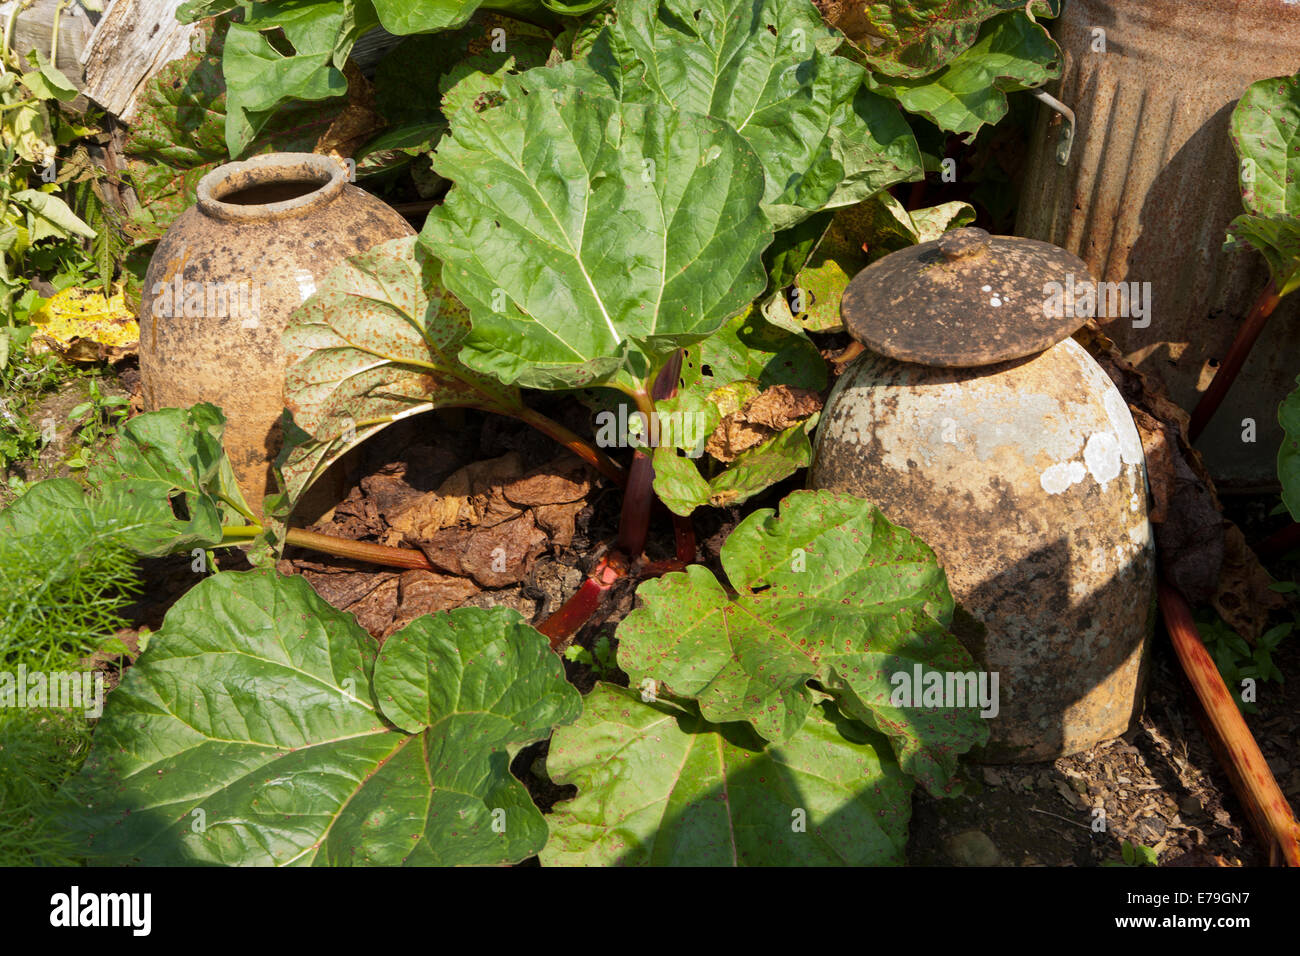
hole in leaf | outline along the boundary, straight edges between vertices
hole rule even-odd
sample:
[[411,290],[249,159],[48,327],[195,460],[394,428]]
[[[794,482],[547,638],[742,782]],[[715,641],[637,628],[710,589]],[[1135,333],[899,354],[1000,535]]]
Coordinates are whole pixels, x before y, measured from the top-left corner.
[[186,498],[186,494],[182,492],[169,497],[169,504],[173,514],[178,520],[185,521],[190,520],[191,515]]

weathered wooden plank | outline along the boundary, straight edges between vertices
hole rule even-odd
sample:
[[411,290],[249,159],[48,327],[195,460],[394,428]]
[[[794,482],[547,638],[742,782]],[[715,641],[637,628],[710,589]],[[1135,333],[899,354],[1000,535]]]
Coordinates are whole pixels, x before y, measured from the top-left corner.
[[[94,28],[91,16],[77,2],[65,5],[59,16],[59,38],[56,67],[76,85],[81,86],[83,74],[80,60]],[[47,60],[51,50],[55,12],[61,0],[37,0],[29,6],[19,11],[14,22],[9,49],[24,57],[30,50],[38,50]],[[0,1],[0,30],[2,30],[19,4],[18,0]]]
[[127,121],[134,115],[136,98],[146,80],[167,63],[184,55],[199,34],[197,25],[182,25],[175,20],[175,12],[183,0],[113,0],[92,33],[83,55],[85,74],[84,93],[104,108]]

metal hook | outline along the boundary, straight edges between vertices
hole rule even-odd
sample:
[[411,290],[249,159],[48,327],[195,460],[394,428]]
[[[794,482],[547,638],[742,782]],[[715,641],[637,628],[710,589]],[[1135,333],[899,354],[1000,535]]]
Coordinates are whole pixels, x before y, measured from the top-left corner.
[[1033,95],[1042,102],[1062,116],[1063,122],[1057,145],[1056,156],[1057,163],[1063,166],[1067,165],[1071,151],[1074,134],[1075,121],[1075,114],[1069,107],[1044,90],[1034,90]]

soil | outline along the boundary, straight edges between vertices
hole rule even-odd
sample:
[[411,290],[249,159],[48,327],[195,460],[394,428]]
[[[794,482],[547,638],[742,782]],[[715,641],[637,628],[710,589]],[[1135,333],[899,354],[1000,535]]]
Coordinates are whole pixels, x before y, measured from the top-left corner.
[[[86,417],[75,422],[69,421],[69,414],[76,406],[90,399],[89,379],[80,378],[69,381],[64,387],[41,398],[28,413],[30,420],[44,433],[48,428],[50,439],[43,445],[37,460],[11,466],[10,472],[28,481],[70,476],[73,471],[65,464],[77,445],[85,442],[88,431]],[[133,385],[138,381],[138,370],[131,364],[97,380],[99,391],[104,398],[130,396]],[[13,495],[0,481],[0,507],[6,506]],[[104,421],[104,430],[108,431],[109,422]]]
[[[1123,841],[1155,848],[1160,865],[1268,865],[1268,859],[1196,722],[1195,701],[1166,637],[1159,631],[1145,709],[1135,727],[1122,737],[1050,763],[972,767],[971,772],[982,793],[941,801],[919,794],[915,800],[908,860],[915,865],[947,865],[1088,866],[1119,859]],[[1300,808],[1300,775],[1294,744],[1300,737],[1300,693],[1295,689],[1300,670],[1300,645],[1283,643],[1274,659],[1288,683],[1261,685],[1258,715],[1247,716],[1248,724],[1293,809]],[[1105,830],[1095,829],[1097,807],[1104,809]]]
[[[379,568],[288,548],[279,570],[303,575],[327,601],[352,612],[380,640],[417,614],[453,606],[511,605],[536,626],[572,595],[615,537],[621,496],[615,487],[547,439],[519,422],[479,413],[455,411],[426,415],[394,425],[340,465],[338,501],[312,527],[341,536],[421,549],[439,566],[436,573]],[[908,860],[915,865],[1086,866],[1118,862],[1123,841],[1155,848],[1160,865],[1266,865],[1266,855],[1197,723],[1196,703],[1162,630],[1158,630],[1144,712],[1128,734],[1076,755],[1041,764],[967,767],[972,793],[943,801],[916,794]],[[1300,735],[1300,640],[1290,639],[1273,658],[1287,681],[1260,685],[1259,713],[1246,719],[1293,808],[1300,808],[1300,762],[1294,751]],[[141,625],[157,630],[167,609],[196,579],[187,555],[144,562],[145,592],[130,610],[133,628],[122,635],[129,645]],[[772,507],[801,483],[795,477],[738,509],[703,509],[695,515],[699,560],[719,574],[718,551],[732,527],[755,507]],[[522,749],[511,764],[544,812],[576,792],[545,778],[546,741]],[[636,579],[621,580],[573,641],[590,649],[634,607]],[[510,565],[498,573],[465,549],[474,539],[522,521],[526,535],[500,534]],[[541,410],[582,431],[588,412],[571,397],[540,394],[534,397]],[[652,523],[647,557],[670,558],[675,550],[670,516],[663,510]],[[1262,502],[1235,502],[1252,541],[1278,523]],[[403,519],[449,509],[454,504],[455,519],[431,533],[412,532],[421,522]],[[599,677],[589,666],[565,659],[567,676],[585,694]],[[541,530],[548,494],[572,513],[572,531],[561,521]],[[222,569],[247,567],[239,551],[220,556]]]

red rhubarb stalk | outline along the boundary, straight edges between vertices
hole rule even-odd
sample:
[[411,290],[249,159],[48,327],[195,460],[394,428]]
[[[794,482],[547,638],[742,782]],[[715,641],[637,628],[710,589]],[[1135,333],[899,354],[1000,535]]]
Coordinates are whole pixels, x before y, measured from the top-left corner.
[[1280,301],[1274,281],[1270,280],[1256,300],[1229,348],[1228,352],[1206,390],[1200,398],[1191,416],[1189,427],[1189,438],[1195,442],[1216,412],[1235,380],[1255,343],[1265,327],[1268,319]]
[[1210,726],[1229,762],[1228,769],[1248,814],[1270,851],[1270,862],[1282,861],[1291,866],[1300,866],[1300,826],[1229,691],[1200,637],[1187,604],[1175,590],[1162,582],[1158,586],[1159,605],[1178,658],[1207,716]]
[[672,518],[673,522],[675,538],[675,549],[677,560],[685,565],[695,562],[697,546],[695,531],[690,517],[673,514]]
[[573,596],[559,609],[538,626],[538,631],[548,638],[552,649],[557,649],[595,613],[605,594],[618,580],[627,574],[628,568],[621,555],[615,552],[603,557],[596,569]]
[[355,541],[295,528],[287,531],[285,545],[292,545],[340,557],[386,566],[432,571],[436,570],[423,553],[414,549],[390,547],[368,542]]

